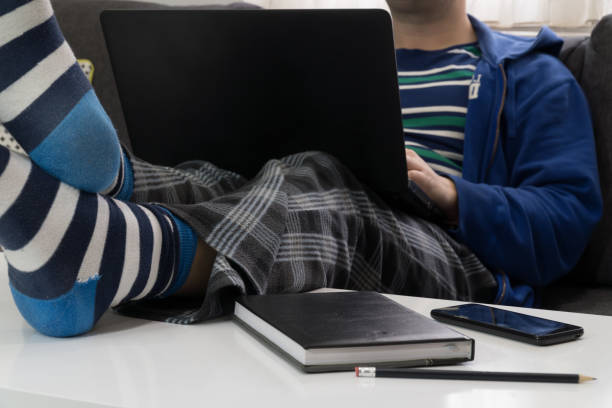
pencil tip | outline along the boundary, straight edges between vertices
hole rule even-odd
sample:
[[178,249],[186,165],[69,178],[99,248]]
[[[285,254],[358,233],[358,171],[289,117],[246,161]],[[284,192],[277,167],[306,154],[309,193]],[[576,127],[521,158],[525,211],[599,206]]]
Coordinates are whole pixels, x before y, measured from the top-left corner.
[[579,381],[580,383],[588,381],[596,380],[596,378],[594,377],[579,375]]

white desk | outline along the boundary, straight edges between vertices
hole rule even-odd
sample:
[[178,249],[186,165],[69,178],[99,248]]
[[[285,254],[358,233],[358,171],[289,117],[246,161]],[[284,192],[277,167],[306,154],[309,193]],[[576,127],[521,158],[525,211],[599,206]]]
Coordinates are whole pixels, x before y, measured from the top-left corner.
[[[584,326],[585,334],[581,340],[551,347],[537,347],[467,330],[459,330],[476,339],[476,361],[464,365],[464,369],[578,373],[598,377],[597,381],[581,384],[551,384],[356,378],[353,373],[303,374],[231,321],[225,320],[190,326],[182,326],[127,318],[108,312],[89,335],[68,339],[54,339],[38,334],[23,321],[13,303],[8,289],[5,266],[0,259],[0,406],[39,407],[172,407],[204,406],[211,407],[361,407],[407,406],[422,407],[563,407],[612,407],[612,354],[609,347],[612,334],[612,317],[534,310],[533,314]],[[391,296],[397,301],[428,316],[431,308],[449,305],[449,301],[397,296]]]

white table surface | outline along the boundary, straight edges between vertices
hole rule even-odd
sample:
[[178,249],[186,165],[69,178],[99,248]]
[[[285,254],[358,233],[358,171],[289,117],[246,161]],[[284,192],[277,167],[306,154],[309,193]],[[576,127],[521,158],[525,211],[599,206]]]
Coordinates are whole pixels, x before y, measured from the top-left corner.
[[[469,370],[515,371],[577,373],[597,377],[597,381],[580,384],[563,384],[357,378],[351,372],[316,374],[304,374],[228,319],[189,326],[182,326],[123,317],[111,312],[105,314],[92,332],[84,336],[67,339],[55,339],[38,334],[22,319],[12,301],[8,287],[4,259],[0,254],[0,407],[100,407],[181,407],[196,406],[219,407],[301,407],[348,406],[352,408],[393,406],[432,407],[556,407],[612,407],[612,354],[609,347],[612,334],[612,317],[538,310],[529,310],[533,314],[583,326],[586,332],[581,340],[548,347],[538,347],[464,329],[459,330],[476,339],[475,360],[458,368]],[[447,305],[454,302],[423,298],[390,296],[395,300],[425,315],[433,308]]]

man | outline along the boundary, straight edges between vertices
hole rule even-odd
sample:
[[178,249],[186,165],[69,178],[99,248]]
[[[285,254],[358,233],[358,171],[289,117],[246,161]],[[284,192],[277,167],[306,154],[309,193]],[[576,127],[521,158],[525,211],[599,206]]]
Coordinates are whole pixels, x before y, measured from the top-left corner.
[[[129,314],[186,324],[230,312],[232,296],[241,293],[299,292],[327,286],[467,300],[532,305],[533,287],[545,285],[568,271],[576,261],[602,211],[588,109],[578,86],[561,64],[545,52],[557,52],[561,43],[547,29],[532,41],[497,34],[466,15],[464,0],[389,1],[394,21],[407,150],[408,175],[447,215],[448,224],[437,225],[393,209],[367,190],[333,157],[310,152],[268,162],[252,181],[202,162],[191,162],[172,170],[137,160],[119,146],[114,129],[82,74],[54,19],[48,0],[11,0],[0,5],[0,63],[0,87],[0,120],[30,155],[29,160],[0,148],[0,245],[6,249],[12,295],[22,315],[35,329],[52,336],[70,336],[88,331],[109,306]],[[183,301],[180,296],[196,296],[196,303]]]
[[481,23],[465,15],[465,1],[436,1],[432,2],[388,0],[395,22],[396,48],[441,49],[448,46],[477,40],[482,54],[476,66],[469,92],[469,100],[465,127],[464,164],[462,176],[451,176],[455,189],[447,182],[432,176],[428,180],[415,173],[411,176],[437,202],[452,209],[456,197],[459,212],[457,228],[451,234],[472,249],[484,263],[494,269],[499,288],[496,302],[532,305],[530,288],[521,284],[539,287],[547,285],[570,270],[577,261],[588,239],[592,225],[600,218],[601,204],[589,112],[581,91],[571,75],[555,57],[563,44],[546,28],[533,40],[519,39],[493,32]]

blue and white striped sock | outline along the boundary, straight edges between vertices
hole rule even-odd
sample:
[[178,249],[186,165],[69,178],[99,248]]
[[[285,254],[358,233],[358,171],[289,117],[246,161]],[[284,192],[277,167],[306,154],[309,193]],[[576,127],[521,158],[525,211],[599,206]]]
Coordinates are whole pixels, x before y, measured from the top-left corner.
[[36,163],[51,175],[79,189],[90,192],[98,192],[126,200],[131,196],[131,181],[128,161],[120,146],[115,129],[86,78],[82,72],[71,49],[64,39],[48,0],[1,0],[0,5],[0,120]]
[[78,190],[50,176],[26,157],[0,147],[0,246],[4,247],[9,270],[9,281],[13,297],[23,317],[36,329],[46,335],[63,337],[76,335],[89,331],[107,308],[132,300],[169,296],[181,287],[190,271],[198,239],[190,228],[164,208],[153,205],[138,205]]

